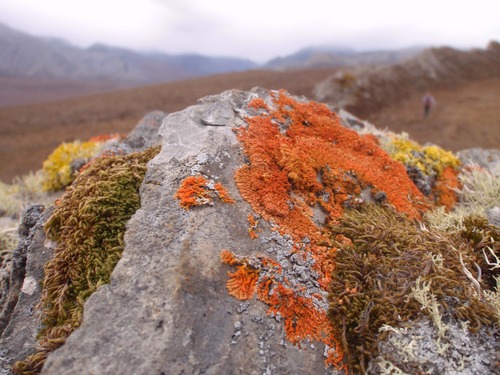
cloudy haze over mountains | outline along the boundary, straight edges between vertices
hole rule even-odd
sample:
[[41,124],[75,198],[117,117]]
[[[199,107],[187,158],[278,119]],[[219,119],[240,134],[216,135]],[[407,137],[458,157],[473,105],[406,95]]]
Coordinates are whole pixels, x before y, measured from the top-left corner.
[[256,0],[246,3],[223,0],[204,1],[200,0],[105,0],[68,1],[56,0],[18,0],[0,2],[0,22],[32,35],[63,38],[80,47],[88,47],[96,43],[118,46],[139,51],[159,51],[170,54],[195,53],[207,56],[233,56],[250,59],[262,63],[279,56],[290,55],[307,46],[326,45],[346,45],[358,51],[404,48],[417,45],[434,46],[445,45],[460,48],[485,47],[489,40],[500,40],[500,24],[497,16],[500,12],[500,3],[489,0],[477,0],[472,4],[447,0],[439,1],[426,0],[409,2],[386,0],[341,2],[325,0],[313,0],[302,2]]

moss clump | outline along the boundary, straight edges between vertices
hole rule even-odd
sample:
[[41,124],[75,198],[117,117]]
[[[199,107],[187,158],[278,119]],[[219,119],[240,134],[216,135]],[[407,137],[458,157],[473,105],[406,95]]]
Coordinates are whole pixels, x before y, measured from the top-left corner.
[[481,270],[482,278],[486,288],[493,291],[497,286],[497,278],[500,277],[500,229],[494,225],[490,225],[486,219],[479,216],[471,216],[466,217],[463,221],[464,229],[459,232],[461,237],[468,242],[473,251],[475,257],[474,261]]
[[[369,361],[377,356],[378,344],[385,334],[378,332],[383,325],[398,326],[401,322],[417,318],[422,313],[429,315],[439,333],[445,336],[447,320],[451,318],[469,322],[471,330],[476,330],[485,325],[493,326],[498,325],[498,318],[492,306],[481,299],[474,284],[463,269],[475,271],[474,263],[477,259],[474,249],[458,235],[432,232],[390,209],[377,206],[369,206],[361,210],[347,212],[340,220],[340,224],[330,228],[333,241],[338,250],[334,255],[336,266],[332,274],[329,315],[333,326],[343,339],[343,347],[348,364],[356,372],[366,372]],[[488,287],[483,283],[481,287]]]
[[43,327],[39,333],[39,350],[22,362],[17,362],[14,367],[14,372],[18,374],[31,374],[40,372],[47,355],[63,344],[70,333],[80,325],[83,312],[83,304],[98,287],[109,282],[110,275],[121,256],[124,246],[123,238],[128,220],[140,206],[139,188],[147,170],[146,163],[159,152],[159,146],[142,152],[121,156],[105,156],[98,158],[81,173],[56,205],[55,210],[45,226],[47,237],[57,242],[53,260],[46,263],[41,304]]

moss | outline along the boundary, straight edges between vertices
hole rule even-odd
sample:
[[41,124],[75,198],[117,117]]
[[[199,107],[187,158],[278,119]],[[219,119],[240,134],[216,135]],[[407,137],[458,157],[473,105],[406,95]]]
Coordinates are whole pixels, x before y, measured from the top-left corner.
[[140,153],[134,153],[123,156],[106,156],[98,158],[83,172],[76,179],[56,205],[54,212],[45,225],[47,237],[57,242],[53,258],[45,265],[41,301],[39,306],[42,313],[42,327],[38,336],[39,343],[37,352],[22,362],[17,362],[14,367],[14,372],[18,374],[30,374],[40,372],[47,354],[62,345],[71,332],[81,324],[83,310],[83,304],[98,287],[108,283],[112,271],[121,256],[124,246],[123,238],[127,221],[140,206],[139,188],[147,170],[146,163],[158,153],[159,146]]
[[[470,323],[471,330],[477,330],[484,325],[497,327],[498,319],[491,305],[481,299],[463,268],[474,270],[474,263],[477,258],[473,247],[464,242],[460,235],[432,232],[391,209],[377,206],[370,206],[357,210],[348,211],[340,220],[339,225],[330,227],[330,236],[339,250],[335,254],[335,268],[332,275],[329,316],[332,324],[344,339],[343,344],[349,366],[356,372],[366,372],[369,361],[377,355],[378,343],[384,336],[379,331],[383,325],[397,326],[406,321],[416,319],[422,313],[429,315],[442,332],[446,331],[444,327],[449,316]],[[338,240],[340,234],[351,241]],[[422,301],[429,301],[424,308]]]
[[500,265],[498,260],[500,257],[500,229],[496,226],[489,224],[485,218],[472,215],[464,218],[463,223],[464,228],[459,233],[462,238],[469,243],[474,255],[474,261],[481,270],[484,287],[493,292],[497,286],[497,278],[500,277]]

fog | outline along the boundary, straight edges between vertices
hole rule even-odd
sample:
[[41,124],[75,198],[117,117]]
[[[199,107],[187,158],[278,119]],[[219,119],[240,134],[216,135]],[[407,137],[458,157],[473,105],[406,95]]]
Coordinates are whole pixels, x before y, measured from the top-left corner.
[[220,0],[205,1],[199,0],[90,0],[80,1],[46,0],[41,2],[36,0],[10,0],[0,2],[0,22],[33,35],[62,38],[80,47],[86,47],[98,42],[143,51],[159,51],[172,54],[185,53],[198,53],[211,56],[229,56],[249,58],[257,62],[264,62],[274,57],[288,55],[304,47],[323,45],[345,46],[358,50],[392,49],[413,46],[441,46],[446,45],[458,48],[483,47],[491,40],[500,40],[500,23],[497,18],[500,13],[500,3],[489,0],[477,0],[472,3],[428,0],[408,2],[383,0],[375,1],[333,1],[329,0],[289,1],[280,0],[243,2]]

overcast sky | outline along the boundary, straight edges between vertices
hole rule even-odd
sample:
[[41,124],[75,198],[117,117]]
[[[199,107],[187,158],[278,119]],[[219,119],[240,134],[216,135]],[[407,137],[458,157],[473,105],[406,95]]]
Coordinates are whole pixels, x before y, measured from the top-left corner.
[[144,51],[155,50],[174,54],[192,52],[213,56],[225,56],[246,57],[258,62],[263,62],[274,57],[288,55],[306,46],[325,45],[344,45],[358,50],[391,49],[417,45],[448,46],[463,48],[477,47],[484,48],[490,40],[500,41],[500,0],[476,0],[472,1],[442,0],[398,1],[382,0],[252,0],[248,1],[228,0],[0,0],[0,22],[22,31],[39,36],[49,36],[63,38],[80,47],[86,47],[97,42]]

